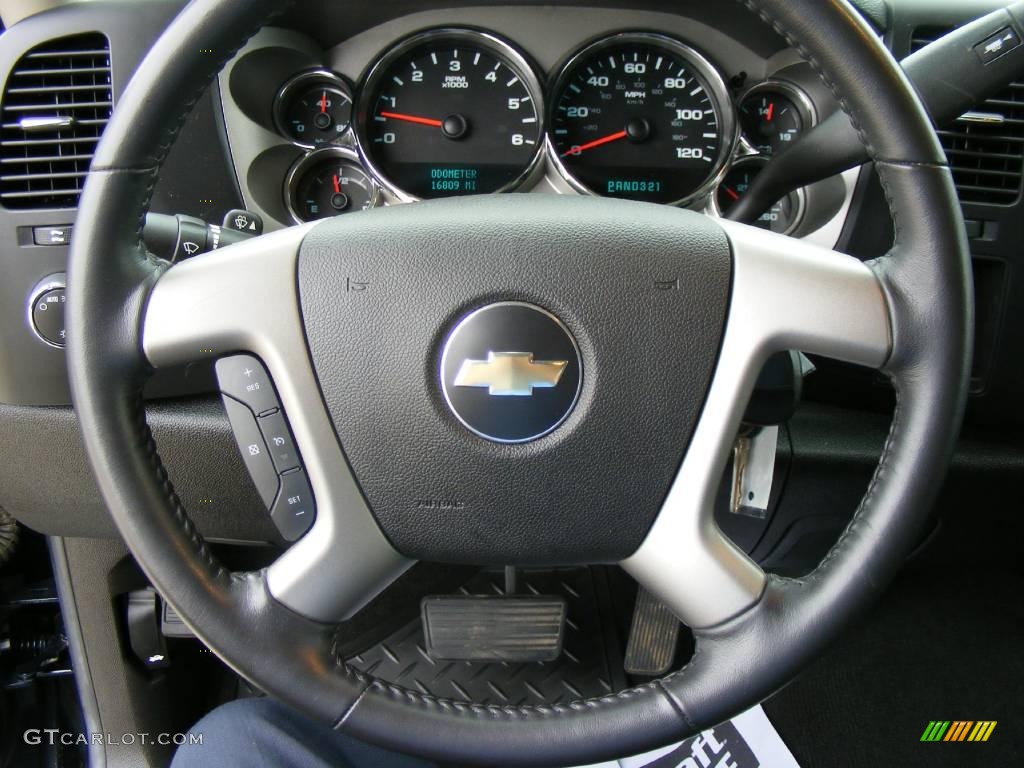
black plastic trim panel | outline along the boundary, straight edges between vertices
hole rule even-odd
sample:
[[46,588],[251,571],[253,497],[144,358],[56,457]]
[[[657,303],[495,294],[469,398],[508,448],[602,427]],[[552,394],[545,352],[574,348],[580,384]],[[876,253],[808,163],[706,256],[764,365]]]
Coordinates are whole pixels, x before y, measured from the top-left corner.
[[[70,404],[64,351],[42,343],[29,327],[26,319],[30,290],[44,278],[66,270],[68,248],[61,246],[38,246],[31,243],[31,227],[74,225],[76,209],[14,210],[0,209],[0,403],[45,406]],[[100,30],[110,40],[113,93],[116,102],[142,57],[181,7],[185,0],[94,0],[88,3],[74,3],[28,17],[0,35],[0,89],[4,88],[11,69],[25,52],[48,39]],[[241,207],[240,195],[230,163],[222,124],[218,123],[215,107],[220,97],[212,90],[204,96],[190,116],[162,172],[161,180],[154,192],[153,210],[194,215],[218,221],[225,210]]]

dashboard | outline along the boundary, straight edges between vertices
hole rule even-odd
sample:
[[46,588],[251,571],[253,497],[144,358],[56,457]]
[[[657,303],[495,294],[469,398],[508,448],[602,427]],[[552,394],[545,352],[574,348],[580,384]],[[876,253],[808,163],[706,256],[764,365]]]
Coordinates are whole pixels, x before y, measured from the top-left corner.
[[[718,217],[735,204],[764,164],[837,106],[806,63],[786,48],[767,58],[722,31],[674,14],[599,8],[504,6],[414,13],[373,27],[326,50],[292,30],[264,29],[236,56],[219,78],[226,129],[245,205],[268,221],[270,228],[346,214],[372,207],[471,194],[520,193],[596,195],[689,207]],[[857,171],[791,193],[760,218],[757,226],[835,244],[857,177]]]
[[[723,214],[767,160],[838,109],[832,95],[800,55],[739,4],[686,0],[581,0],[561,2],[458,0],[350,4],[305,0],[248,40],[197,102],[160,173],[151,210],[217,224],[234,208],[257,213],[269,231],[323,216],[352,216],[366,206],[417,205],[421,199],[472,194],[610,195]],[[71,409],[63,347],[41,338],[32,300],[59,298],[79,198],[90,155],[75,153],[63,165],[6,155],[0,181],[0,447],[0,504],[36,530],[64,535],[112,535],[114,530],[95,488]],[[954,162],[974,263],[978,324],[969,430],[1016,429],[1023,423],[1024,368],[1019,361],[1024,285],[1018,278],[1024,232],[1024,84],[978,108],[1006,119],[995,127],[976,122],[946,127],[940,135]],[[32,62],[67,61],[83,68],[67,80],[73,93],[93,93],[75,139],[92,148],[134,69],[184,3],[180,0],[0,0],[0,77],[5,89],[26,87]],[[206,536],[263,542],[274,534],[255,530],[250,509],[261,504],[253,494],[210,511],[199,500],[235,498],[244,473],[222,410],[211,397],[217,386],[212,371],[194,366],[154,377],[145,392],[162,453]],[[874,173],[868,165],[800,189],[758,223],[869,260],[891,244],[892,224]],[[999,0],[857,0],[896,57],[998,6]],[[804,400],[845,413],[889,413],[893,393],[871,372],[815,361],[819,371],[805,381]],[[834,437],[858,427],[840,418],[821,441],[792,437],[792,453],[848,457]],[[45,134],[23,137],[7,124],[0,133],[0,152],[38,143],[51,161]],[[58,466],[62,484],[39,483],[40,472]],[[59,173],[15,172],[23,160]],[[7,95],[5,109],[22,106]],[[31,86],[19,100],[38,97]]]

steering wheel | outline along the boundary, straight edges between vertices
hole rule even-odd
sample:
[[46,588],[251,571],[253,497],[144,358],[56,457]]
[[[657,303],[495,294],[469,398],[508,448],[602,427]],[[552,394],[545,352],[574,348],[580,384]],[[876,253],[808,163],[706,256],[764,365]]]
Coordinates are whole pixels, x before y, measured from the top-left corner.
[[[81,201],[69,270],[69,372],[87,452],[112,517],[142,569],[203,642],[248,680],[325,724],[382,746],[450,762],[548,765],[593,762],[668,744],[735,715],[783,686],[882,591],[916,541],[951,453],[966,398],[973,322],[969,260],[952,180],[930,122],[898,66],[845,0],[744,0],[814,65],[856,125],[880,176],[895,224],[895,246],[871,264],[795,240],[671,207],[579,197],[505,195],[394,206],[273,233],[171,266],[147,253],[141,241],[142,222],[162,163],[187,113],[222,66],[285,3],[281,0],[192,0],[156,43],[125,90],[100,145]],[[336,628],[418,559],[491,565],[549,563],[619,563],[693,629],[697,649],[686,667],[656,682],[565,706],[493,706],[436,698],[358,673],[337,654]],[[881,370],[892,380],[899,402],[878,468],[847,530],[814,572],[797,580],[767,574],[723,536],[712,519],[713,498],[760,366],[771,353],[794,348]],[[315,525],[264,571],[235,574],[219,564],[196,531],[165,473],[145,420],[141,388],[153,369],[242,351],[263,361],[290,422],[317,502]],[[546,421],[536,440],[495,442],[474,435],[444,393],[445,357],[458,327],[490,307],[518,308],[473,332],[514,335],[575,350],[575,395],[556,416],[526,414]]]

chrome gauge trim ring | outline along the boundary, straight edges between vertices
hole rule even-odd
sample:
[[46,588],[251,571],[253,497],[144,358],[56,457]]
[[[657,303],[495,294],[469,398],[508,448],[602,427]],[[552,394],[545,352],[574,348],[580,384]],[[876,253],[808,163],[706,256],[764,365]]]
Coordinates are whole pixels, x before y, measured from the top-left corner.
[[[716,218],[723,218],[724,215],[718,203],[718,191],[726,176],[733,170],[749,165],[759,164],[763,166],[768,164],[769,156],[756,153],[737,157],[728,167],[726,172],[708,197],[708,202],[705,213]],[[807,207],[807,195],[805,187],[801,187],[788,194],[795,194],[797,201],[792,223],[780,234],[789,236],[798,230],[804,219]]]
[[[751,97],[763,93],[778,93],[789,99],[796,105],[804,126],[802,130],[805,132],[816,125],[818,121],[817,110],[814,103],[804,89],[787,80],[771,78],[754,85],[745,91],[736,101],[737,114],[745,101]],[[740,136],[742,141],[754,149],[754,144],[749,140],[740,127]]]
[[[561,94],[578,64],[604,50],[624,44],[639,43],[659,46],[682,58],[706,83],[718,120],[722,138],[721,147],[705,181],[687,196],[664,204],[675,206],[684,206],[703,199],[715,190],[728,170],[729,162],[735,153],[740,134],[737,114],[725,80],[714,65],[700,52],[673,37],[652,32],[622,32],[604,37],[587,44],[570,56],[558,70],[551,92],[551,109],[555,108]],[[555,146],[550,130],[545,130],[545,153],[551,166],[557,171],[560,177],[579,193],[594,196],[602,196],[579,181],[562,160]],[[547,126],[552,123],[550,112],[546,121]]]
[[302,90],[315,83],[324,83],[333,88],[337,88],[347,98],[352,106],[353,113],[345,130],[339,134],[339,138],[351,132],[354,119],[355,101],[352,89],[344,78],[331,70],[323,69],[313,69],[296,74],[287,80],[280,88],[275,96],[272,109],[274,125],[279,134],[291,144],[307,149],[317,149],[316,144],[299,141],[292,136],[285,122],[284,115],[290,99]]
[[[362,165],[384,190],[401,202],[414,202],[422,199],[394,185],[373,159],[367,132],[374,94],[393,62],[410,50],[425,43],[448,40],[465,41],[472,45],[483,48],[501,59],[519,78],[525,85],[535,106],[540,137],[546,137],[546,110],[543,88],[532,64],[513,44],[491,32],[463,27],[442,27],[417,33],[397,43],[377,58],[363,77],[359,86],[353,123],[355,143]],[[542,165],[546,140],[539,140],[532,158],[521,174],[507,184],[491,193],[513,191],[533,177]]]
[[307,153],[294,162],[286,175],[284,187],[284,203],[289,216],[295,224],[305,224],[310,222],[302,218],[296,206],[296,196],[298,185],[305,173],[326,160],[335,159],[343,161],[358,168],[366,175],[371,185],[369,209],[381,205],[381,190],[373,175],[366,170],[358,154],[350,148],[338,146],[327,146]]

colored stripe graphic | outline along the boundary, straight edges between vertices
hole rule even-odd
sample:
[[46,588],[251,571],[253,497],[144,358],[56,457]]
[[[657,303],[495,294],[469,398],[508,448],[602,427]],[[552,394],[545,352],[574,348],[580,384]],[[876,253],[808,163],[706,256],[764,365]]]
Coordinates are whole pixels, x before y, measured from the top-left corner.
[[924,742],[940,741],[950,725],[949,721],[930,721],[920,740]]
[[965,739],[970,727],[973,725],[973,721],[954,721],[947,734],[944,741],[961,741]]
[[962,742],[966,741],[977,742],[988,741],[998,721],[930,721],[920,739],[921,742]]
[[978,721],[975,727],[968,738],[969,741],[987,741],[998,721]]

